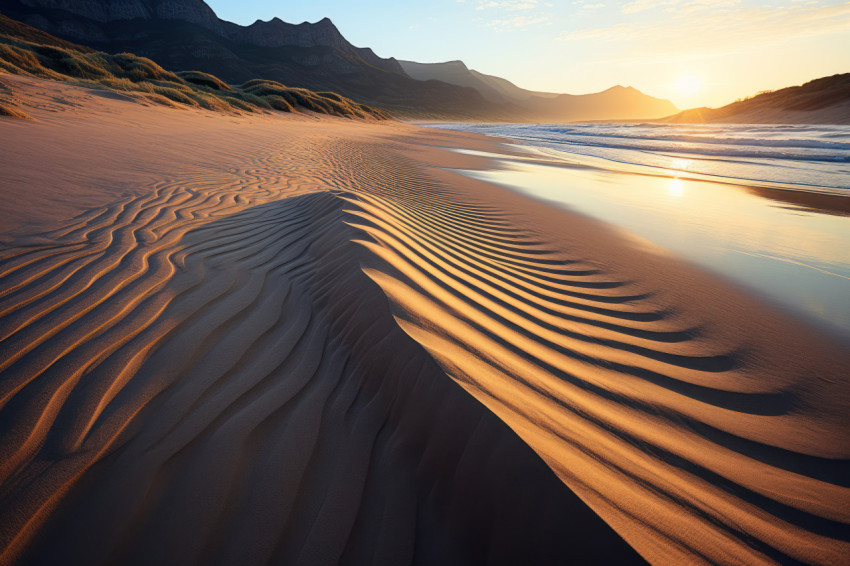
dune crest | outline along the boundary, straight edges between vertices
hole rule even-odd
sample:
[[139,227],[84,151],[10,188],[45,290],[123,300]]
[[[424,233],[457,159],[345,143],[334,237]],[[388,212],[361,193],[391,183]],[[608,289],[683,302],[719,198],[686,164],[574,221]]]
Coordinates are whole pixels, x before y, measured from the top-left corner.
[[568,255],[521,228],[493,194],[465,193],[417,174],[414,164],[372,174],[368,165],[379,154],[360,151],[360,186],[369,187],[352,198],[352,223],[371,237],[360,241],[391,268],[366,271],[394,303],[397,320],[407,334],[424,346],[454,379],[507,423],[544,458],[561,479],[652,563],[724,563],[732,557],[749,563],[798,562],[825,564],[841,563],[849,553],[850,496],[847,421],[846,353],[826,353],[816,339],[783,341],[781,357],[770,335],[734,337],[742,329],[717,327],[699,319],[690,322],[652,299],[657,290],[608,275],[597,266],[605,260]]

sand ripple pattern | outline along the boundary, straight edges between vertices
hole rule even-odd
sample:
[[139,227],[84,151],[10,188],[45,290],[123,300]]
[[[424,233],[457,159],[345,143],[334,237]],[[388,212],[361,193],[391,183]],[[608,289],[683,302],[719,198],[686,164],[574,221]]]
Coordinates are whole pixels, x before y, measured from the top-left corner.
[[[75,219],[62,229],[25,239],[2,253],[0,269],[0,564],[507,564],[596,559],[611,563],[640,562],[633,550],[554,476],[542,460],[505,424],[448,378],[434,360],[396,325],[385,296],[360,267],[375,277],[383,262],[353,240],[365,236],[347,224],[339,189],[350,186],[359,171],[338,170],[338,178],[321,178],[328,150],[314,154],[303,148],[299,154],[261,160],[244,170],[171,179],[154,186],[147,197],[128,198]],[[346,146],[344,156],[353,160],[361,149]]]
[[[428,351],[454,379],[513,428],[558,475],[651,563],[787,563],[848,564],[850,553],[850,464],[847,445],[840,445],[848,413],[820,414],[821,400],[836,391],[846,400],[846,366],[828,366],[797,377],[797,368],[777,368],[759,359],[758,340],[745,336],[740,347],[730,347],[697,322],[688,324],[653,299],[653,291],[605,274],[596,258],[572,257],[517,229],[508,213],[460,194],[422,174],[414,165],[397,158],[391,167],[376,168],[377,151],[339,147],[333,154],[351,158],[342,170],[356,170],[356,190],[342,196],[351,202],[349,223],[369,235],[359,242],[385,261],[385,266],[365,270],[394,303],[399,325]],[[802,352],[803,360],[817,354]]]
[[[121,402],[138,384],[131,380],[145,358],[180,321],[163,319],[163,314],[181,290],[167,287],[177,272],[185,270],[185,234],[202,225],[264,203],[275,201],[294,192],[268,163],[258,159],[256,167],[223,175],[197,175],[167,180],[152,186],[148,197],[126,198],[104,208],[86,213],[59,230],[21,239],[19,245],[4,250],[0,262],[0,419],[0,481],[4,498],[0,523],[16,527],[2,530],[4,535],[28,537],[29,530],[64,493],[60,486],[69,485],[92,463],[98,460],[153,393],[136,394],[132,403]],[[301,185],[298,191],[309,192],[309,187]]]
[[0,563],[43,564],[307,564],[632,563],[640,560],[615,532],[653,563],[785,563],[846,564],[850,555],[850,448],[846,444],[846,369],[803,352],[813,368],[779,367],[765,356],[756,335],[733,347],[720,329],[682,318],[644,285],[605,272],[604,257],[573,257],[518,227],[511,214],[431,177],[418,165],[373,144],[311,141],[227,174],[204,174],[164,180],[143,197],[130,197],[76,219],[60,230],[21,240],[0,257]]

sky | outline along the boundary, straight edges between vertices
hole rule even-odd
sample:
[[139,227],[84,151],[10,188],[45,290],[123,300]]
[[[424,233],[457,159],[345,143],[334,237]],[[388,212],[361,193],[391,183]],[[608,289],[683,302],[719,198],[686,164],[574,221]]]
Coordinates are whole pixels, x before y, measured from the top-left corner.
[[274,17],[293,23],[314,22],[328,16],[350,42],[359,47],[371,47],[379,56],[423,62],[464,61],[470,69],[506,78],[521,87],[533,90],[577,94],[597,92],[615,85],[632,86],[652,96],[669,99],[682,109],[703,106],[717,107],[764,90],[773,90],[831,74],[850,72],[850,1],[804,0],[753,1],[749,0],[631,0],[620,2],[588,0],[206,0],[221,18],[245,25]]

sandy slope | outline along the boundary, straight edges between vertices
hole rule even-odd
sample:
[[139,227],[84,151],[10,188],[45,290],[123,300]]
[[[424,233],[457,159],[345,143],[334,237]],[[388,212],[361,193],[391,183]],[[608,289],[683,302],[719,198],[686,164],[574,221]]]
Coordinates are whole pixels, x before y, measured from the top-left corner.
[[815,124],[838,125],[850,125],[850,100],[830,105],[824,108],[803,111],[795,110],[786,110],[779,108],[761,108],[749,109],[734,113],[724,112],[724,108],[715,109],[705,108],[691,109],[656,121],[664,123],[718,123],[747,124],[795,124],[806,125]]
[[[529,225],[586,238],[585,244],[550,245],[523,231],[521,218],[501,212],[519,207],[493,208],[497,190],[489,188],[486,201],[472,190],[464,196],[466,205],[453,207],[415,189],[404,195],[359,194],[356,224],[377,241],[363,243],[395,269],[366,271],[397,305],[399,324],[440,362],[447,372],[515,429],[552,467],[560,477],[646,557],[657,563],[801,561],[824,564],[847,563],[850,514],[847,348],[776,314],[684,266],[613,243],[586,221],[570,229],[547,211],[529,212]],[[599,268],[608,262],[620,275]]]
[[713,279],[592,222],[436,168],[486,165],[438,148],[487,144],[479,138],[402,126],[274,117],[233,118],[146,107],[44,82],[0,77],[39,108],[26,109],[38,122],[0,122],[6,229],[0,274],[0,562],[42,563],[587,563],[626,563],[639,559],[606,523],[651,562],[846,562],[850,551],[850,438],[846,348]]
[[[7,78],[41,106],[39,91],[71,103],[58,113],[30,111],[40,122],[4,122],[4,188],[16,233],[2,252],[0,298],[0,428],[0,537],[3,563],[300,564],[539,563],[596,557],[636,563],[640,558],[560,481],[506,425],[452,382],[428,355],[394,323],[385,297],[360,268],[375,258],[352,240],[363,235],[345,224],[344,201],[335,195],[351,175],[332,161],[331,143],[411,128],[271,117],[235,119],[93,99],[87,91]],[[33,236],[21,226],[62,226]],[[87,211],[71,222],[64,219],[73,206]],[[148,154],[149,169],[137,170]]]

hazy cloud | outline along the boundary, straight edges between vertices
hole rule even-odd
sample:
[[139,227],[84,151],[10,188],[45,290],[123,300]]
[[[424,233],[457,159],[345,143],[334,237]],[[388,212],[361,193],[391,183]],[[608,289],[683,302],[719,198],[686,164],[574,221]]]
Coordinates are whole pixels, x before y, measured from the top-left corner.
[[550,20],[548,17],[543,15],[537,16],[521,15],[512,18],[502,19],[495,19],[486,24],[489,27],[504,29],[519,28],[534,25],[546,23]]
[[[493,12],[493,16],[498,12],[500,16],[491,20],[484,26],[501,30],[507,30],[548,23],[550,19],[549,14],[543,13],[545,9],[553,7],[551,3],[547,2],[541,3],[537,0],[477,0],[476,10]],[[518,12],[518,15],[510,15]]]
[[476,7],[477,10],[483,10],[496,8],[509,11],[533,10],[539,6],[537,0],[479,0],[478,4]]
[[606,7],[604,3],[573,2],[577,6],[576,15],[585,16],[592,14]]
[[669,11],[690,12],[708,8],[714,9],[739,4],[741,0],[634,0],[624,5],[621,11],[625,14],[631,14],[662,7],[666,8]]
[[606,27],[584,29],[563,33],[557,38],[562,41],[594,41],[638,44],[648,53],[669,52],[673,46],[678,51],[696,51],[704,48],[720,50],[726,45],[733,49],[741,45],[787,39],[796,36],[814,36],[845,30],[850,31],[850,2],[834,5],[825,5],[809,2],[796,2],[778,6],[764,6],[749,8],[733,8],[722,0],[712,0],[712,9],[694,11],[698,5],[708,6],[701,2],[673,0],[636,0],[627,5],[649,10],[646,6],[677,5],[683,10],[677,10],[670,17],[638,22],[630,20]]

